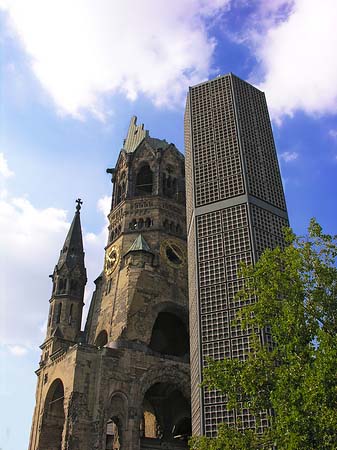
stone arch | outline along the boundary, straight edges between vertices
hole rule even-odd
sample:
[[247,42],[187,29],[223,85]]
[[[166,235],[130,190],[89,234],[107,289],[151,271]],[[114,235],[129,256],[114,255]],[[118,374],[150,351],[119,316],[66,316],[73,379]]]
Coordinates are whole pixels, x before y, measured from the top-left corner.
[[62,438],[65,420],[64,403],[64,386],[62,380],[58,378],[51,383],[45,399],[39,444],[39,448],[43,449],[48,448],[48,450],[61,450],[62,446]]
[[180,390],[186,399],[190,401],[190,372],[188,366],[184,372],[180,367],[178,371],[176,366],[165,366],[161,364],[153,365],[149,367],[146,373],[144,373],[135,387],[138,391],[132,393],[132,398],[136,398],[135,404],[141,405],[144,398],[145,394],[151,386],[159,382],[168,383],[173,385]]
[[127,425],[128,419],[127,415],[128,407],[128,401],[127,396],[123,393],[118,391],[113,393],[110,397],[107,407],[105,430],[106,439],[105,440],[105,450],[118,450],[122,449],[123,443],[125,439],[125,432],[127,429]]
[[190,392],[189,387],[189,374],[169,367],[158,369],[160,368],[156,367],[151,369],[144,375],[140,381],[141,388],[140,393],[140,406],[139,417],[141,417],[140,424],[140,430],[141,440],[156,439],[162,441],[172,441],[173,438],[181,439],[186,441],[191,434]]
[[106,330],[101,330],[97,336],[95,340],[95,345],[98,347],[104,347],[108,342],[108,335]]

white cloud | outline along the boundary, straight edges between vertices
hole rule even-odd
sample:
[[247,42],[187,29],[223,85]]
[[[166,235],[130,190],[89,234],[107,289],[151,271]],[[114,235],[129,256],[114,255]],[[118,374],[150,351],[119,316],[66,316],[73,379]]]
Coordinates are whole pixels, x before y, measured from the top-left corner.
[[105,196],[99,200],[97,204],[98,210],[103,213],[105,217],[108,215],[111,209],[111,196]]
[[27,348],[24,347],[19,345],[9,345],[8,348],[11,354],[18,357],[23,356],[27,353]]
[[174,0],[163,2],[156,0],[135,1],[131,0],[112,1],[108,0],[60,0],[56,1],[36,0],[0,0],[0,6],[9,13],[10,22],[20,38],[24,47],[30,55],[34,72],[44,87],[49,92],[60,111],[79,117],[85,109],[103,119],[106,113],[103,94],[123,93],[131,100],[143,93],[157,105],[177,105],[183,100],[188,86],[206,79],[210,71],[216,41],[208,35],[206,22],[217,17],[228,5],[231,0]]
[[298,154],[298,153],[294,151],[293,152],[289,152],[287,151],[280,154],[280,158],[284,160],[287,164],[287,162],[291,162],[297,159],[299,155]]
[[333,139],[337,140],[337,130],[333,129],[330,129],[328,135],[329,133],[329,136]]
[[[25,349],[34,348],[42,342],[45,336],[45,325],[48,312],[51,289],[51,283],[48,275],[52,272],[57,260],[72,218],[72,214],[68,217],[65,210],[53,208],[38,209],[30,201],[24,198],[13,198],[8,194],[0,200],[0,246],[1,250],[0,267],[1,278],[0,295],[0,344],[7,346],[13,355],[19,356],[23,355]],[[107,236],[106,225],[102,219],[102,230],[97,234],[84,232],[85,260],[88,273],[88,281],[85,297],[88,308],[93,288],[93,279],[98,275],[103,263],[104,248]],[[95,236],[93,240],[87,239],[87,234]],[[98,204],[104,204],[103,198]]]
[[14,172],[9,169],[7,160],[6,159],[4,153],[0,152],[0,175],[4,177],[4,178],[8,178],[14,175]]
[[[172,0],[166,3],[155,0],[136,1],[132,0],[101,0],[97,3],[93,0],[30,0],[0,0],[0,7],[8,12],[9,22],[21,40],[23,46],[29,55],[34,73],[54,101],[59,111],[81,118],[87,110],[103,120],[110,114],[111,108],[105,103],[109,95],[121,93],[131,99],[144,94],[157,105],[180,105],[185,96],[187,87],[215,75],[212,65],[216,39],[210,35],[209,24],[217,21],[233,2],[229,0]],[[318,4],[316,0],[258,0],[252,3],[253,11],[248,22],[242,16],[242,27],[235,35],[236,40],[249,46],[258,62],[250,79],[266,92],[271,113],[274,119],[280,121],[284,115],[293,115],[298,109],[314,116],[337,112],[337,60],[334,53],[337,46],[337,34],[334,27],[337,22],[337,5],[335,0],[325,0]]]
[[[256,56],[261,64],[264,78],[260,86],[266,93],[272,116],[277,120],[281,120],[284,115],[292,115],[297,109],[313,115],[333,114],[337,112],[337,60],[336,56],[337,40],[336,26],[337,20],[337,4],[335,0],[325,0],[319,3],[315,0],[307,0],[281,1],[276,2],[279,7],[292,6],[291,11],[286,17],[282,16],[280,20],[267,21],[267,26],[254,40]],[[275,16],[281,9],[276,9]]]

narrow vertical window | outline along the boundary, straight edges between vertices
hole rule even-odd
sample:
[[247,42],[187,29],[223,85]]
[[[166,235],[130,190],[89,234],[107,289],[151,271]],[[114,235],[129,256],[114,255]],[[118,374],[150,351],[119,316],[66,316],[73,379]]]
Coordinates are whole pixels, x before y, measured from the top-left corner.
[[60,323],[61,317],[62,308],[62,304],[60,303],[59,303],[56,308],[56,324]]
[[72,324],[73,308],[73,304],[70,305],[70,310],[69,314],[68,323],[70,325]]
[[48,319],[48,328],[51,324],[52,314],[52,305],[50,305],[50,307]]

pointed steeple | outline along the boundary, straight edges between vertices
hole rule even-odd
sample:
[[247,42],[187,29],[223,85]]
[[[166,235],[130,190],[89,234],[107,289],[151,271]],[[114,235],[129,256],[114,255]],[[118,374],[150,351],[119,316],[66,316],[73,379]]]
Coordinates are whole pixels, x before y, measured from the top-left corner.
[[62,338],[70,341],[74,341],[79,337],[82,316],[84,291],[87,279],[84,261],[84,255],[82,235],[80,219],[80,212],[82,201],[77,199],[76,211],[67,235],[57,264],[51,277],[53,282],[53,288],[50,303],[51,304],[47,329],[47,338],[52,336]]
[[77,203],[76,210],[74,217],[67,235],[62,249],[60,255],[57,265],[59,271],[65,263],[69,269],[70,269],[76,266],[84,267],[84,256],[82,235],[80,217],[80,211],[82,202],[81,199],[77,199],[76,202]]
[[135,240],[132,245],[129,249],[127,253],[131,252],[140,251],[151,253],[152,253],[149,246],[142,235],[140,233],[137,238]]

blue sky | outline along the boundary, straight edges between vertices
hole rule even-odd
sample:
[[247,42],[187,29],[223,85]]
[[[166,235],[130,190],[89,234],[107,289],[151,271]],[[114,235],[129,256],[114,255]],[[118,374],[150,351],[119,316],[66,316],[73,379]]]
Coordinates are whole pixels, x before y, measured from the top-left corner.
[[82,219],[89,281],[86,296],[87,307],[93,288],[93,280],[101,272],[106,234],[106,214],[112,186],[105,169],[114,165],[132,115],[137,115],[153,136],[173,142],[183,152],[183,115],[187,86],[231,72],[265,90],[271,114],[291,224],[297,233],[304,233],[310,218],[315,216],[327,232],[336,233],[337,121],[337,33],[337,3],[333,0],[294,0],[144,0],[140,2],[133,0],[71,0],[0,0],[0,43],[1,47],[0,86],[0,245],[1,301],[0,346],[1,371],[0,378],[1,413],[0,446],[1,450],[16,450],[27,448],[34,400],[36,378],[34,373],[39,361],[39,346],[43,341],[51,287],[48,275],[52,272],[75,209],[75,198],[83,198]]

